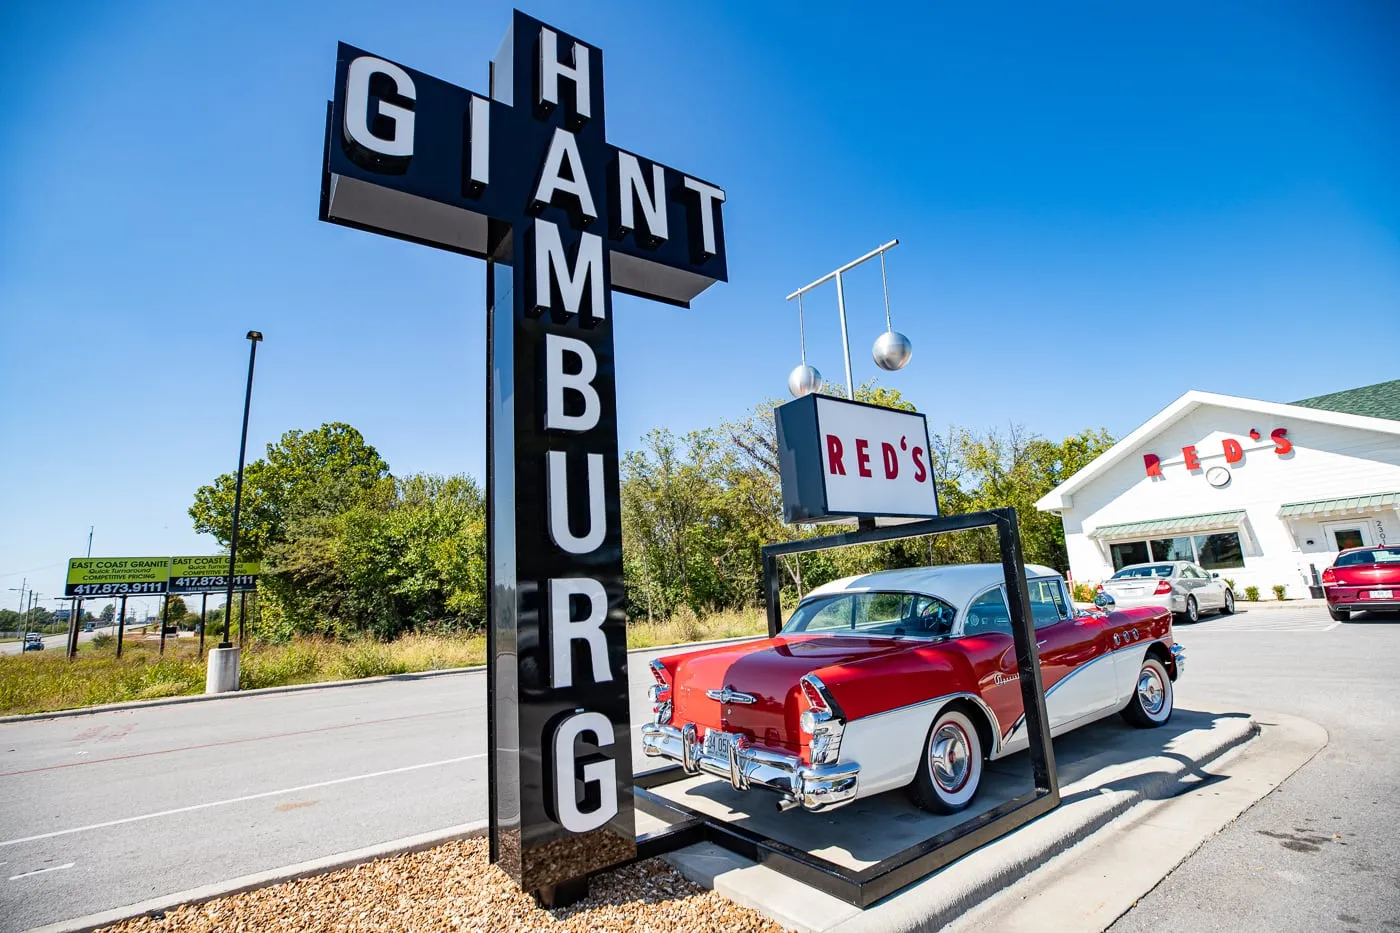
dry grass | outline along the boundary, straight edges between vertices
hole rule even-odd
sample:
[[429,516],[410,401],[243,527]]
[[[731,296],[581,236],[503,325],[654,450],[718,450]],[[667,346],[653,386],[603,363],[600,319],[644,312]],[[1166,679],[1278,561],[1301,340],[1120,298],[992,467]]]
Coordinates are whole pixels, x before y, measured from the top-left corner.
[[[0,716],[203,693],[206,665],[198,654],[197,639],[187,636],[168,640],[164,656],[158,653],[158,640],[129,636],[118,661],[113,638],[82,643],[78,657],[69,663],[62,649],[0,657]],[[323,639],[298,639],[286,644],[251,643],[243,653],[240,675],[241,690],[458,668],[485,664],[486,642],[484,635],[410,635],[389,643],[370,641],[340,642]],[[629,648],[645,648],[767,633],[761,609],[716,614],[703,619],[687,614],[666,622],[633,624],[628,630]],[[208,639],[205,647],[213,647],[217,639]]]

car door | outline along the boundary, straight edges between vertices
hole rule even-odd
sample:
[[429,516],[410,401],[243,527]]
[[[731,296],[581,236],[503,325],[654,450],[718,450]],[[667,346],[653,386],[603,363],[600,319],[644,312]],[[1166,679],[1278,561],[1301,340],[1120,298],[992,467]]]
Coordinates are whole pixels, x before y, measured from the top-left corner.
[[1047,577],[1028,580],[1031,612],[1034,618],[1048,713],[1053,730],[1101,712],[1113,704],[1117,690],[1112,663],[1099,663],[1109,655],[1104,617],[1100,615],[1075,616],[1060,579]]
[[1194,564],[1186,564],[1183,571],[1188,574],[1192,584],[1192,592],[1196,596],[1198,608],[1202,610],[1216,609],[1223,605],[1223,587],[1219,585],[1204,571]]

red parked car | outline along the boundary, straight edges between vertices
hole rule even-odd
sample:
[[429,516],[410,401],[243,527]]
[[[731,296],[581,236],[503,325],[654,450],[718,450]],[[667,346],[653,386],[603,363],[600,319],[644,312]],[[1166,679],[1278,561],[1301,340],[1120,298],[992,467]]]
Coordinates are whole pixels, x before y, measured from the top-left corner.
[[[777,637],[653,660],[655,720],[642,727],[644,753],[677,761],[690,773],[704,772],[728,779],[736,789],[765,788],[779,793],[778,808],[820,810],[906,786],[917,804],[938,813],[966,808],[977,792],[986,763],[1028,747],[1015,652],[1000,563],[888,571],[840,580],[813,590],[800,604]],[[1151,607],[1081,614],[1073,608],[1063,578],[1050,568],[1030,565],[1027,575],[1052,734],[1059,734],[1119,711],[1134,726],[1151,727],[1166,723],[1173,711],[1173,684],[1184,667],[1183,649],[1173,641],[1170,611]]]
[[1347,621],[1352,611],[1381,610],[1400,610],[1400,545],[1353,548],[1341,551],[1332,566],[1323,571],[1321,578],[1331,618],[1338,621]]

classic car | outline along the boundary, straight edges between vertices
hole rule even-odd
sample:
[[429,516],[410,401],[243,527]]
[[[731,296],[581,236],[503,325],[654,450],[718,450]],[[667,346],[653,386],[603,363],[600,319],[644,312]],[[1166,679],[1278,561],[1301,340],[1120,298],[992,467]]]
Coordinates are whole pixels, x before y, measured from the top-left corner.
[[[893,570],[839,580],[810,591],[777,636],[656,659],[651,665],[654,720],[641,728],[645,754],[677,761],[688,773],[721,776],[739,790],[763,788],[779,793],[778,809],[824,810],[905,786],[918,806],[937,812],[954,812],[968,806],[978,791],[985,763],[1028,748],[1018,670],[1000,563]],[[1184,650],[1173,641],[1171,612],[1163,608],[1133,608],[1111,612],[1076,612],[1062,577],[1050,568],[1028,565],[1026,570],[1051,730],[1057,735],[1116,712],[1136,727],[1155,727],[1167,722],[1173,711],[1173,684],[1184,667]]]
[[1350,548],[1340,552],[1331,567],[1323,571],[1321,579],[1331,618],[1337,621],[1347,621],[1352,611],[1383,610],[1400,610],[1400,545]]
[[1098,592],[1108,597],[1102,601],[1096,598],[1096,603],[1124,608],[1143,606],[1158,606],[1170,609],[1180,620],[1195,623],[1205,611],[1218,611],[1222,614],[1232,614],[1235,608],[1235,597],[1229,586],[1220,579],[1219,573],[1212,573],[1189,561],[1159,561],[1125,566],[1098,586]]

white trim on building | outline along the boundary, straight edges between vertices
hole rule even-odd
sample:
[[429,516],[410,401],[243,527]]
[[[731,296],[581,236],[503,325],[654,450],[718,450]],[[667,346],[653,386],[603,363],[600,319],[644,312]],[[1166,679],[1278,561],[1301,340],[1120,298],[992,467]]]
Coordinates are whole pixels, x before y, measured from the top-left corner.
[[1119,566],[1141,560],[1192,559],[1234,581],[1238,595],[1248,586],[1258,586],[1262,598],[1272,598],[1272,586],[1285,585],[1289,597],[1307,596],[1312,570],[1328,567],[1340,546],[1400,542],[1400,421],[1191,390],[1185,394],[1041,499],[1036,507],[1062,516],[1072,577],[1081,582],[1104,580]]

